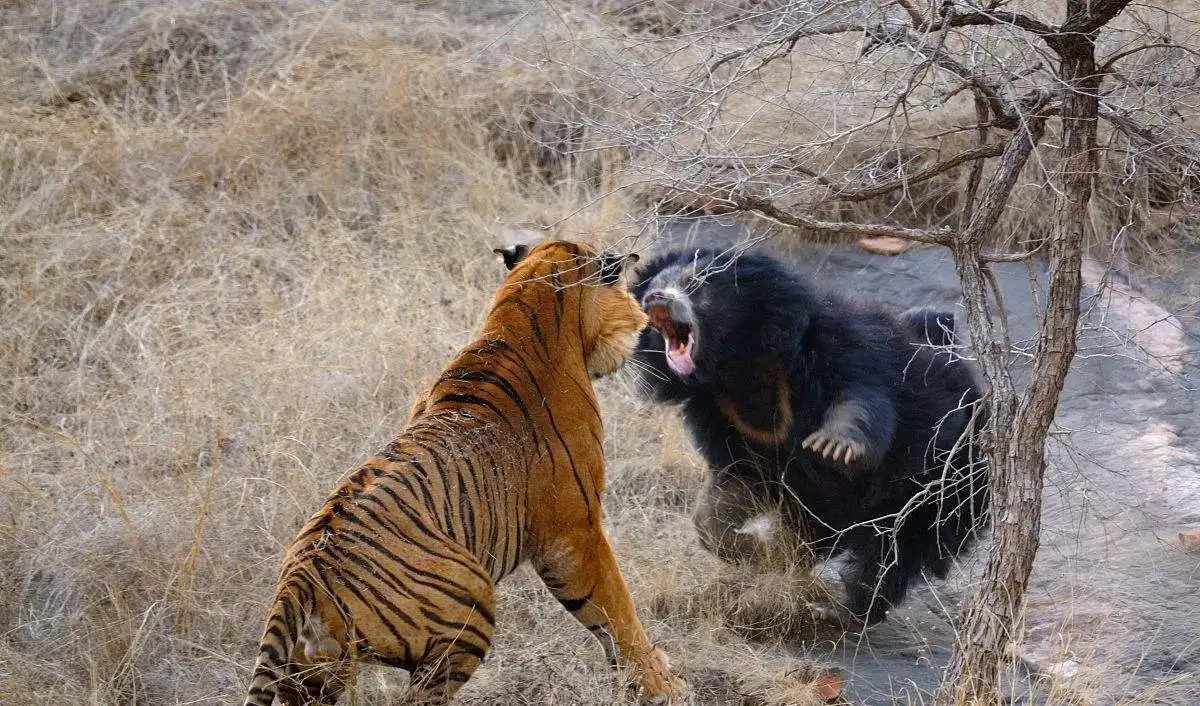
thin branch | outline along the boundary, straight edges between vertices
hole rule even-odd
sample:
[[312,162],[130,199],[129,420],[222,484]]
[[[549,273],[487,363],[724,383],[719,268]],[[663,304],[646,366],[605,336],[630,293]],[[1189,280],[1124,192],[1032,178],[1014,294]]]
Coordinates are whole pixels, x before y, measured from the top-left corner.
[[945,160],[929,166],[909,176],[889,180],[867,188],[836,190],[829,195],[828,200],[862,201],[882,195],[894,190],[927,180],[953,168],[965,163],[998,156],[1004,152],[1005,144],[992,144],[963,151]]
[[1157,148],[1187,169],[1194,170],[1200,163],[1200,146],[1181,142],[1140,123],[1131,117],[1101,101],[1098,106],[1098,115],[1118,130],[1147,144]]
[[1004,96],[1002,86],[973,71],[936,48],[931,51],[923,43],[920,38],[904,29],[884,26],[867,29],[873,43],[864,48],[864,53],[874,46],[884,44],[905,48],[917,55],[922,56],[935,65],[954,74],[970,85],[987,99],[994,117],[993,124],[997,127],[1010,130],[1016,128],[1019,119],[1009,99]]
[[939,31],[943,25],[948,24],[952,27],[1007,25],[1030,32],[1039,36],[1049,36],[1059,33],[1058,29],[1022,13],[1008,11],[986,10],[961,13],[955,13],[947,19],[928,27],[928,31]]
[[1095,0],[1094,2],[1084,3],[1086,11],[1070,15],[1059,30],[1059,34],[1089,34],[1101,28],[1119,14],[1129,4],[1130,0]]
[[910,0],[896,0],[896,3],[902,7],[906,11],[910,18],[913,28],[920,28],[925,26],[926,20],[919,10]]
[[[831,35],[862,31],[862,25],[857,23],[843,22],[816,28],[801,26],[778,38],[767,40],[728,52],[715,60],[708,66],[707,70],[710,74],[725,64],[746,56],[767,47],[774,46],[787,45],[787,49],[776,54],[773,58],[787,54],[801,38]],[[764,59],[763,64],[768,62],[772,59]]]
[[[980,159],[973,164],[968,180],[959,226],[960,230],[965,229],[971,220],[976,197],[982,180],[984,162]],[[987,144],[990,119],[990,111],[988,103],[982,96],[976,94],[974,101],[977,123],[977,144],[981,147]]]
[[824,186],[833,189],[839,188],[837,183],[813,169],[798,162],[796,157],[787,155],[775,154],[771,155],[753,155],[741,156],[736,159],[726,158],[717,158],[707,159],[706,163],[716,170],[736,171],[744,167],[752,168],[774,167],[795,172],[810,178]]
[[1107,74],[1112,72],[1115,64],[1118,60],[1139,52],[1157,48],[1178,48],[1190,51],[1194,54],[1197,53],[1169,42],[1160,42],[1151,44],[1141,45],[1115,54],[1102,64],[1097,71],[1102,74]]
[[954,235],[949,229],[934,231],[923,230],[877,224],[867,224],[851,222],[832,222],[817,220],[804,215],[788,212],[780,209],[768,200],[746,195],[730,195],[724,199],[735,210],[753,213],[783,225],[825,232],[872,237],[886,236],[930,244],[947,245],[953,241]]
[[1024,105],[1031,117],[1022,122],[1007,144],[996,171],[987,184],[978,207],[975,211],[957,246],[963,248],[977,248],[986,233],[999,217],[1018,178],[1021,170],[1043,135],[1047,118],[1040,109],[1048,102],[1049,96],[1041,93],[1038,98],[1031,97]]
[[1044,247],[1046,241],[1042,241],[1037,247],[1027,251],[1007,254],[997,253],[986,254],[982,253],[977,257],[979,261],[985,263],[1012,263],[1028,261],[1040,252]]

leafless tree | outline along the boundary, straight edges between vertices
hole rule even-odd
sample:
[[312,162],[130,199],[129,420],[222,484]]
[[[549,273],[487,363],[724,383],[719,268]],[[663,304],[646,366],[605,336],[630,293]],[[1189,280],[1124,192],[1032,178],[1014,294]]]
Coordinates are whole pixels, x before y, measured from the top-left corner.
[[[1024,593],[1038,546],[1046,442],[1065,378],[1076,352],[1084,253],[1089,249],[1107,256],[1141,250],[1190,217],[1200,158],[1194,111],[1200,52],[1190,45],[1200,12],[1186,3],[1134,3],[1129,0],[1065,0],[1052,4],[1001,0],[796,0],[724,5],[725,14],[702,13],[706,22],[687,25],[687,13],[660,36],[626,43],[592,77],[619,92],[603,107],[590,106],[591,126],[607,146],[632,148],[636,179],[658,208],[747,213],[811,234],[890,238],[945,246],[952,251],[965,302],[971,342],[990,388],[984,443],[990,461],[994,532],[985,574],[964,615],[961,644],[947,678],[946,698],[960,704],[998,704],[1000,667],[1020,624]],[[992,263],[1045,259],[1050,280],[1034,339],[1016,356]],[[1014,373],[1017,356],[1029,363],[1029,380],[1018,385]]]

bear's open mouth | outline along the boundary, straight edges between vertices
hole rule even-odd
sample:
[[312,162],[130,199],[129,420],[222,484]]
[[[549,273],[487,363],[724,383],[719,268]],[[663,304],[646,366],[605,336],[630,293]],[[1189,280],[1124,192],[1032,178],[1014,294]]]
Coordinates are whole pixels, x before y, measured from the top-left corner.
[[692,355],[695,342],[690,324],[676,320],[672,317],[669,306],[664,304],[655,304],[646,309],[650,324],[656,328],[664,338],[666,360],[671,370],[681,375],[688,375],[694,372],[695,366]]

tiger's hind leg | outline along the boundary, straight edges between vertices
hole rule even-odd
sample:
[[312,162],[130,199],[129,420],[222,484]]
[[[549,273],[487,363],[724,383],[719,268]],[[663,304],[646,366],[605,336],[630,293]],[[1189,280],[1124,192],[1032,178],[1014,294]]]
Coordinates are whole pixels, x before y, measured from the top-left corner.
[[480,665],[490,644],[489,634],[489,644],[481,646],[477,637],[466,645],[453,637],[445,638],[435,650],[437,656],[428,658],[412,669],[410,686],[405,703],[414,706],[440,706],[449,702],[458,691],[468,680]]
[[611,665],[623,663],[631,667],[645,698],[655,704],[664,704],[682,691],[682,685],[672,674],[664,654],[650,642],[636,614],[634,605],[606,536],[599,527],[587,527],[570,533],[554,540],[554,546],[536,561],[537,570],[550,591],[569,612],[600,641]]
[[350,659],[338,662],[311,664],[292,664],[293,674],[279,685],[277,700],[286,706],[308,706],[313,705],[334,706],[344,691],[354,684],[354,664]]
[[[423,645],[412,645],[419,656],[412,660],[407,705],[436,706],[447,703],[469,679],[482,662],[490,648],[494,632],[495,599],[493,585],[481,566],[475,565],[472,571],[464,571],[463,564],[471,564],[475,559],[461,551],[459,565],[431,566],[431,575],[456,576],[456,590],[428,596],[437,598],[436,610],[413,610],[416,615],[424,615],[423,628],[427,632]],[[459,551],[448,545],[442,551]]]

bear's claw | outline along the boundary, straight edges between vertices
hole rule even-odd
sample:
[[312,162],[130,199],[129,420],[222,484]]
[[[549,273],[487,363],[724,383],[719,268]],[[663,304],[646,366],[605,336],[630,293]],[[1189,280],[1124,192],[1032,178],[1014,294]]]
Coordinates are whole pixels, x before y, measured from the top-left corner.
[[802,448],[815,452],[830,460],[848,465],[862,459],[865,455],[865,446],[861,443],[847,438],[834,436],[822,430],[818,430],[806,437],[802,443]]

